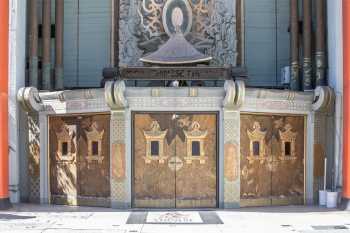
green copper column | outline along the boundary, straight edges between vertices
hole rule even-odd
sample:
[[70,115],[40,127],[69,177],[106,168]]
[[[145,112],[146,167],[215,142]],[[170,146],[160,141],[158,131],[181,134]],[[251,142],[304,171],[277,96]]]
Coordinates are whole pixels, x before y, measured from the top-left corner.
[[317,22],[315,23],[317,24],[316,31],[316,52],[315,56],[316,62],[316,86],[326,86],[327,84],[326,76],[325,72],[326,68],[326,44],[325,39],[326,41],[325,34],[325,0],[317,0],[316,3],[316,18]]
[[296,90],[296,91],[300,90],[300,86],[299,65],[299,23],[298,4],[298,0],[290,0],[290,20],[291,26],[290,24],[291,38],[291,65],[290,63],[291,69],[290,86],[291,90]]
[[44,0],[43,3],[42,13],[43,17],[43,49],[42,70],[42,88],[46,90],[48,90],[52,89],[51,74],[51,0]]
[[29,85],[38,88],[38,35],[38,29],[37,8],[37,0],[29,0],[29,6],[28,4],[29,10],[29,39],[28,37],[29,43]]
[[304,91],[313,90],[312,81],[312,52],[311,48],[312,30],[312,1],[310,0],[303,0],[303,89]]
[[64,9],[64,0],[56,0],[55,7],[55,18],[56,28],[55,49],[55,90],[59,90],[63,89],[64,85],[63,68],[63,37]]

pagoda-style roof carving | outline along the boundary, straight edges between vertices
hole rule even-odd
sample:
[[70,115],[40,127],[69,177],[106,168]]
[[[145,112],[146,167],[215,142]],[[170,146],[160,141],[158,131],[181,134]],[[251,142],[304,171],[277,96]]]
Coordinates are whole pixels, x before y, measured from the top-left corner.
[[[191,23],[188,23],[193,19],[188,19],[184,21],[184,15],[189,16],[191,11],[189,5],[186,0],[169,0],[167,3],[167,7],[164,8],[163,16],[168,16],[163,19],[164,28],[174,28],[175,31],[173,33],[170,29],[166,31],[171,38],[156,51],[140,59],[142,62],[154,64],[167,65],[180,65],[202,63],[208,62],[213,58],[200,52],[192,45],[185,39],[183,29],[185,24],[191,28]],[[182,4],[186,1],[185,7],[182,7],[181,2]]]

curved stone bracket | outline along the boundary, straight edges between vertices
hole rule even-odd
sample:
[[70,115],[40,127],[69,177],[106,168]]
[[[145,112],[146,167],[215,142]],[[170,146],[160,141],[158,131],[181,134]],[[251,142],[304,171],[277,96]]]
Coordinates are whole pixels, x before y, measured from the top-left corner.
[[39,95],[39,94],[38,90],[34,87],[23,87],[18,90],[17,96],[17,100],[21,105],[25,112],[38,112],[42,110],[43,108],[43,103]]
[[124,81],[118,80],[120,81],[114,81],[106,82],[105,87],[105,98],[107,103],[112,110],[122,110],[128,107],[128,105],[127,101],[125,97],[125,91],[126,87]]
[[245,85],[243,81],[237,81],[235,84],[235,82],[231,80],[227,80],[225,83],[224,88],[226,92],[226,94],[225,98],[223,102],[223,107],[228,110],[233,110],[238,108],[243,104],[245,97]]
[[327,86],[319,86],[315,89],[314,94],[314,101],[312,105],[312,107],[313,111],[320,112],[331,112],[334,106],[335,98],[335,94],[333,89]]

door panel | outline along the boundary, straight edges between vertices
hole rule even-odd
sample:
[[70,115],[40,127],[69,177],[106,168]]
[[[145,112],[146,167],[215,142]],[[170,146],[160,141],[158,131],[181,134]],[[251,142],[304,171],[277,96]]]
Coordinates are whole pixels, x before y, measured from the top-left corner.
[[216,195],[217,191],[216,186],[216,161],[217,151],[216,144],[217,140],[216,123],[217,123],[215,114],[181,114],[177,116],[176,127],[177,134],[176,141],[176,156],[183,161],[176,170],[176,208],[212,208],[216,207]]
[[85,116],[79,117],[79,135],[78,146],[79,150],[78,157],[78,174],[79,180],[78,184],[79,186],[78,191],[80,205],[81,204],[89,205],[92,197],[94,202],[99,202],[103,205],[108,205],[108,203],[103,204],[110,195],[110,170],[109,147],[109,133],[110,129],[109,124],[110,115],[96,115],[94,116]]
[[170,208],[175,208],[175,170],[170,169],[168,165],[169,157],[174,156],[175,154],[175,144],[172,118],[172,114],[161,113],[163,114],[134,114],[134,183],[133,187],[134,191],[134,207],[145,208],[149,207]]
[[303,204],[304,198],[304,117],[294,116],[283,117],[279,116],[273,116],[273,123],[275,127],[273,138],[273,146],[272,148],[274,156],[274,162],[275,168],[272,172],[272,205],[295,204]]
[[[280,116],[276,115],[266,116],[249,114],[243,114],[241,117],[241,206],[254,206],[273,205],[296,204],[302,204],[304,200],[304,116]],[[262,157],[256,155],[264,151]]]
[[64,204],[77,205],[77,132],[77,126],[76,121],[72,118],[60,118],[50,118],[50,125],[49,137],[50,147],[50,189],[52,202],[58,204]]
[[216,149],[217,151],[216,138],[216,114],[158,113],[151,114],[145,113],[134,114],[134,166],[133,203],[134,207],[175,208],[189,208],[216,207],[217,203],[216,198]]
[[98,206],[109,206],[110,189],[109,172],[110,168],[109,153],[109,125],[110,119],[109,115],[85,115],[83,116],[59,117],[50,117],[49,122],[49,134],[50,166],[50,183],[51,199],[53,203],[59,204]]
[[240,161],[241,169],[241,206],[250,206],[271,205],[271,174],[268,160],[271,158],[271,134],[271,119],[269,116],[247,115],[241,115],[241,163]]

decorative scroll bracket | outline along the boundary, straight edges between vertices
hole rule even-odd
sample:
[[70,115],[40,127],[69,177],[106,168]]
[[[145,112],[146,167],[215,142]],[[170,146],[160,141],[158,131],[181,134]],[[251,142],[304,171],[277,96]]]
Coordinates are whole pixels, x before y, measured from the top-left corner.
[[34,87],[23,87],[18,90],[17,96],[17,100],[21,105],[24,111],[29,112],[40,112],[42,109],[43,111],[43,103],[39,95],[39,94],[38,90]]
[[115,81],[107,82],[105,85],[105,98],[107,103],[112,110],[123,110],[129,106],[125,97],[125,91],[126,89],[125,82],[121,80],[117,80],[119,81]]
[[319,86],[315,89],[314,94],[314,101],[312,105],[312,109],[316,112],[331,113],[334,106],[335,100],[335,94],[333,89],[327,86]]
[[223,107],[228,110],[235,110],[239,108],[244,103],[245,97],[245,86],[244,82],[239,80],[235,82],[232,80],[226,80],[225,83],[224,88],[226,92],[226,94],[225,98],[223,102]]

